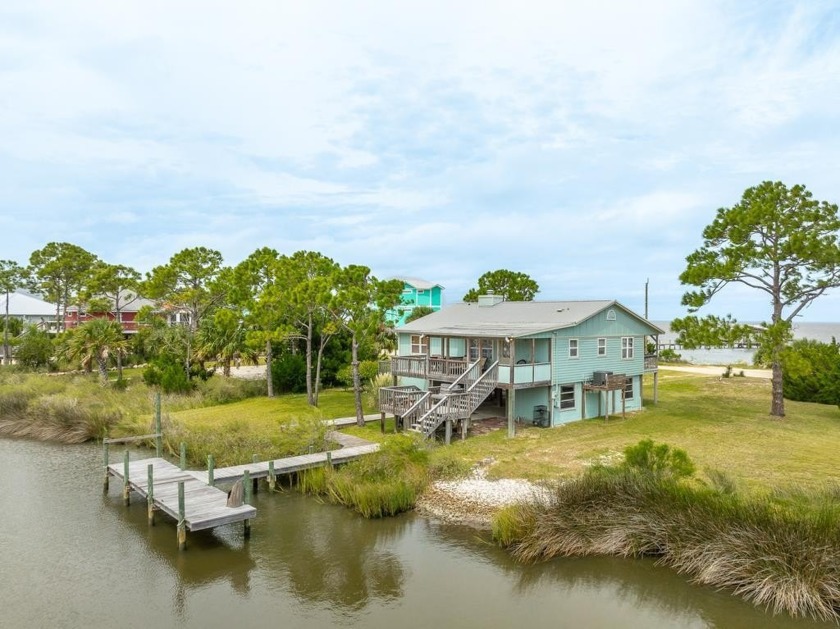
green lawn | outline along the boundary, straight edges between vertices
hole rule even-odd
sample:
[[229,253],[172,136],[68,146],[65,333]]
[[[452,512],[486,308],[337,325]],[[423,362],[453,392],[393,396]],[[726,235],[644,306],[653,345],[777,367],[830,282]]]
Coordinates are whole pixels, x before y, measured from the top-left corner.
[[[171,419],[195,429],[210,428],[223,430],[226,426],[246,424],[251,432],[269,431],[290,420],[311,418],[332,419],[355,415],[354,399],[352,390],[328,389],[321,391],[319,398],[319,407],[311,407],[307,402],[306,394],[284,394],[274,398],[262,397],[222,405],[197,408],[170,413]],[[365,408],[366,414],[373,411],[369,408]]]
[[[490,458],[494,461],[489,467],[489,478],[509,478],[548,479],[576,475],[594,461],[615,459],[626,447],[646,438],[684,448],[695,462],[700,472],[705,468],[713,468],[727,473],[745,488],[797,486],[813,488],[840,481],[840,467],[837,463],[837,454],[840,450],[840,411],[837,407],[786,401],[787,417],[780,420],[769,417],[770,386],[768,381],[744,378],[723,379],[672,372],[660,371],[660,392],[658,406],[646,399],[645,410],[622,417],[579,421],[551,429],[522,426],[513,440],[508,439],[505,430],[454,442],[448,455],[455,455],[472,464]],[[363,429],[349,429],[360,436],[378,438],[378,425],[370,425]],[[653,388],[646,382],[645,393],[650,394]]]

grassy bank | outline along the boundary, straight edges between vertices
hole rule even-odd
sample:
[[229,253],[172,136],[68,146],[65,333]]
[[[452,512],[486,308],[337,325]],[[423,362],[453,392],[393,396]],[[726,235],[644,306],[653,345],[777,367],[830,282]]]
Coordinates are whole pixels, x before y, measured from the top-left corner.
[[725,486],[707,487],[629,470],[596,469],[557,487],[549,503],[512,506],[498,515],[494,525],[494,536],[521,560],[530,561],[561,556],[605,555],[657,557],[660,562],[692,577],[698,583],[725,588],[769,610],[825,620],[840,620],[840,508],[836,501],[836,488],[828,492],[809,492],[796,501],[777,500],[772,497],[743,496],[729,492]]
[[[699,469],[709,468],[723,471],[742,489],[760,490],[780,487],[819,488],[828,481],[840,479],[840,472],[835,465],[836,452],[840,451],[840,410],[834,406],[786,401],[787,416],[782,421],[769,417],[770,385],[765,381],[747,378],[722,378],[663,371],[660,376],[659,404],[655,407],[647,397],[653,391],[649,382],[645,387],[645,410],[622,417],[577,421],[551,430],[518,425],[516,439],[508,439],[506,429],[452,443],[450,452],[469,465],[488,460],[494,461],[488,468],[488,478],[523,478],[535,481],[577,477],[593,464],[618,459],[625,447],[646,437],[688,450]],[[378,438],[378,426],[369,426],[364,429],[352,429],[353,434],[372,439]]]
[[[136,378],[128,379],[124,387],[101,386],[96,375],[54,375],[36,374],[0,369],[0,435],[75,443],[101,438],[106,434],[113,436],[148,433],[151,428],[155,391]],[[220,404],[260,394],[260,383],[212,378],[206,382],[200,383],[195,392],[189,395],[163,395],[162,405],[168,412]]]

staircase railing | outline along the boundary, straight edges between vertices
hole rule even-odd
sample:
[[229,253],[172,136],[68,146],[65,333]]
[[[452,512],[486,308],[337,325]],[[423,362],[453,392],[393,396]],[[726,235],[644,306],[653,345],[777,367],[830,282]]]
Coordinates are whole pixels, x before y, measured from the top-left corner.
[[[489,395],[495,387],[498,381],[498,360],[481,373],[481,366],[484,361],[478,360],[468,369],[463,376],[451,384],[448,391],[442,391],[440,399],[415,421],[410,423],[411,429],[421,433],[426,437],[430,437],[444,421],[468,418]],[[452,390],[457,385],[463,385],[465,390],[459,391]]]

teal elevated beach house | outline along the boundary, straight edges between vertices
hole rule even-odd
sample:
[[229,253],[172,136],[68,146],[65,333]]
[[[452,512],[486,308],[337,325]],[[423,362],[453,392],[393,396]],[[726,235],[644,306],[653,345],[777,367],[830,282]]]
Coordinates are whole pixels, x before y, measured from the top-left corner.
[[400,307],[386,311],[386,319],[398,327],[404,325],[406,320],[415,308],[421,306],[428,307],[438,312],[442,306],[442,296],[443,286],[417,278],[397,277],[396,279],[403,281],[402,303]]
[[458,303],[398,328],[398,355],[390,362],[396,385],[380,390],[380,409],[400,417],[404,426],[429,436],[443,426],[448,438],[459,425],[465,435],[471,416],[480,407],[507,418],[511,435],[517,422],[549,427],[580,419],[642,408],[642,383],[645,372],[653,373],[653,398],[656,402],[658,384],[657,355],[645,353],[648,339],[655,348],[661,329],[616,301],[504,302],[499,295],[484,295],[475,303]]

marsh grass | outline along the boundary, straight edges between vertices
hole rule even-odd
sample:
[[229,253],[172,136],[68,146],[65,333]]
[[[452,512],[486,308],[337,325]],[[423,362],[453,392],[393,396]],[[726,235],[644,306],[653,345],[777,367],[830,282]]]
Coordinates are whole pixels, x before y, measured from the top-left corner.
[[750,601],[774,611],[824,620],[840,620],[840,507],[822,494],[811,495],[809,500],[779,501],[770,495],[746,497],[626,469],[596,469],[558,486],[550,503],[522,505],[500,512],[493,527],[498,542],[511,548],[514,555],[525,562],[558,556],[613,555],[628,557],[651,556],[706,585],[728,589]]
[[418,497],[428,483],[428,453],[416,439],[406,435],[398,435],[386,441],[378,452],[338,468],[313,470],[298,475],[297,489],[305,493],[323,496],[332,502],[352,508],[366,518],[378,518],[396,515],[413,508]]

